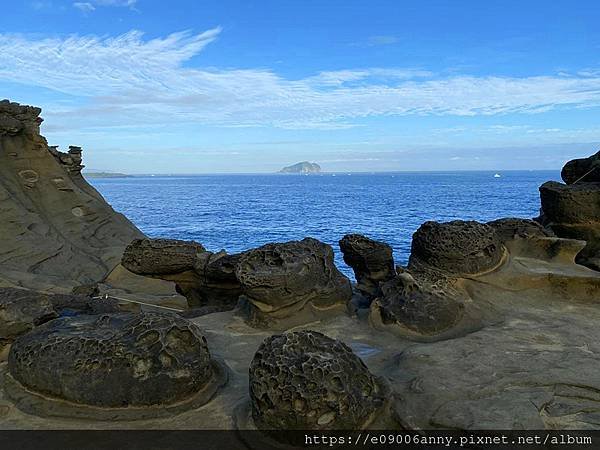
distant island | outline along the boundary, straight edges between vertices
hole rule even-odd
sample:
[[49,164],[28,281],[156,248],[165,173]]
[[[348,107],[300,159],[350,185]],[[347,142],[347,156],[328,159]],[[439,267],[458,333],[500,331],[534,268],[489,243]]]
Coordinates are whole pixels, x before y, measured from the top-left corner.
[[303,161],[293,165],[285,167],[279,171],[279,173],[294,174],[304,174],[321,173],[321,167],[316,163],[312,163],[307,161]]
[[118,178],[133,177],[130,175],[121,173],[109,172],[84,172],[83,175],[87,178]]

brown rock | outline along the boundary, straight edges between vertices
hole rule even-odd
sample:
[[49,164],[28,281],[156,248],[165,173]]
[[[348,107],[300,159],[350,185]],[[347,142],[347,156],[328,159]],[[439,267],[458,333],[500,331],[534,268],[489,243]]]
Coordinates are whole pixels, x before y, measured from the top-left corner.
[[7,281],[33,289],[69,292],[75,286],[101,281],[119,262],[123,249],[132,239],[143,236],[141,232],[123,216],[115,212],[95,189],[89,185],[81,175],[81,148],[72,147],[68,154],[49,147],[45,138],[40,135],[40,109],[6,101],[0,101],[0,210],[2,214],[0,225],[0,272]]

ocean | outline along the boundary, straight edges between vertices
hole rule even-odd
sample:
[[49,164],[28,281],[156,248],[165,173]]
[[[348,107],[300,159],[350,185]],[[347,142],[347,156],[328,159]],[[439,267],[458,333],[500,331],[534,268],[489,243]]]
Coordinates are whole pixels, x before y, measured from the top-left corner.
[[259,246],[266,243],[301,239],[309,235],[333,246],[338,267],[351,278],[353,273],[344,263],[337,243],[346,233],[359,233],[388,243],[393,247],[396,263],[405,265],[409,257],[412,235],[422,223],[429,220],[448,221],[457,219],[487,221],[503,217],[536,218],[540,208],[538,187],[547,180],[560,180],[560,171],[508,171],[495,178],[495,172],[464,172],[345,173],[309,175],[250,174],[236,175],[150,176],[124,178],[91,178],[90,182],[116,210],[124,214],[149,236],[197,241],[213,252],[224,249],[232,253]]

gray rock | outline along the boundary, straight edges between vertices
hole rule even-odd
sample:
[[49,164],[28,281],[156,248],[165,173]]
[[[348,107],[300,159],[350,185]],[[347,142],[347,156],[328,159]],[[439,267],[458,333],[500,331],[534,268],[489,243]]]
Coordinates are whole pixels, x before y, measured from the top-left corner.
[[299,331],[272,336],[266,339],[258,349],[250,366],[250,394],[254,421],[258,428],[270,430],[326,430],[359,429],[372,419],[374,414],[384,404],[383,391],[364,363],[343,343],[314,331]]
[[150,275],[155,276],[177,274],[182,272],[194,270],[199,254],[207,252],[201,244],[191,241],[185,241],[170,239],[136,239],[127,246],[122,258],[122,265],[129,270],[138,275]]
[[8,366],[11,377],[29,390],[79,404],[107,407],[144,406],[175,403],[192,395],[203,388],[213,376],[210,354],[204,337],[195,325],[175,315],[152,313],[134,314],[105,314],[97,316],[81,316],[56,319],[17,339],[13,344],[9,353]]
[[600,151],[595,154],[587,158],[578,159],[572,160],[566,163],[561,172],[561,176],[564,182],[569,185],[578,182],[600,182]]
[[236,267],[236,275],[241,285],[242,291],[250,303],[251,323],[269,323],[273,326],[273,321],[298,318],[305,312],[311,309],[319,317],[325,317],[327,310],[346,305],[352,296],[351,284],[348,278],[341,274],[334,264],[333,251],[330,246],[312,238],[306,238],[301,241],[269,244],[243,253]]
[[420,285],[407,271],[382,285],[382,296],[373,307],[372,314],[379,314],[382,325],[391,325],[422,336],[436,335],[450,329],[461,319],[464,307],[460,302],[443,292],[437,292],[426,284]]
[[186,241],[163,239],[140,239],[132,242],[125,250],[122,260],[123,267],[136,274],[174,282],[178,292],[186,297],[189,306],[194,308],[207,307],[217,307],[223,310],[232,309],[236,305],[241,292],[241,288],[235,274],[235,268],[241,255],[229,255],[225,252],[213,253],[206,250],[201,244],[191,241]]
[[49,296],[28,290],[12,288],[0,288],[0,344],[10,342],[20,335],[28,332],[36,326],[40,325],[50,320],[55,319],[58,315],[51,302]]
[[550,237],[554,235],[551,230],[544,228],[540,223],[530,219],[512,218],[503,218],[486,223],[493,228],[500,239],[504,243],[512,240],[518,238],[526,239],[532,237]]
[[394,277],[395,272],[392,248],[386,243],[374,240],[358,234],[345,235],[338,243],[343,254],[344,261],[353,269],[357,282],[357,289],[368,298],[372,299],[381,295],[380,283],[390,280]]
[[409,270],[419,270],[424,266],[453,276],[478,274],[492,269],[499,264],[504,253],[504,247],[493,227],[474,221],[454,221],[446,223],[426,222],[413,234],[411,255],[409,261]]

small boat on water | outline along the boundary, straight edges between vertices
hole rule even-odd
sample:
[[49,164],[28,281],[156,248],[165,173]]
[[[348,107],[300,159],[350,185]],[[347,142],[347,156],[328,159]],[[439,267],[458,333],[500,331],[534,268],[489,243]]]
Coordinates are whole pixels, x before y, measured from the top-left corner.
[[497,173],[494,175],[494,178],[501,178],[501,174]]

